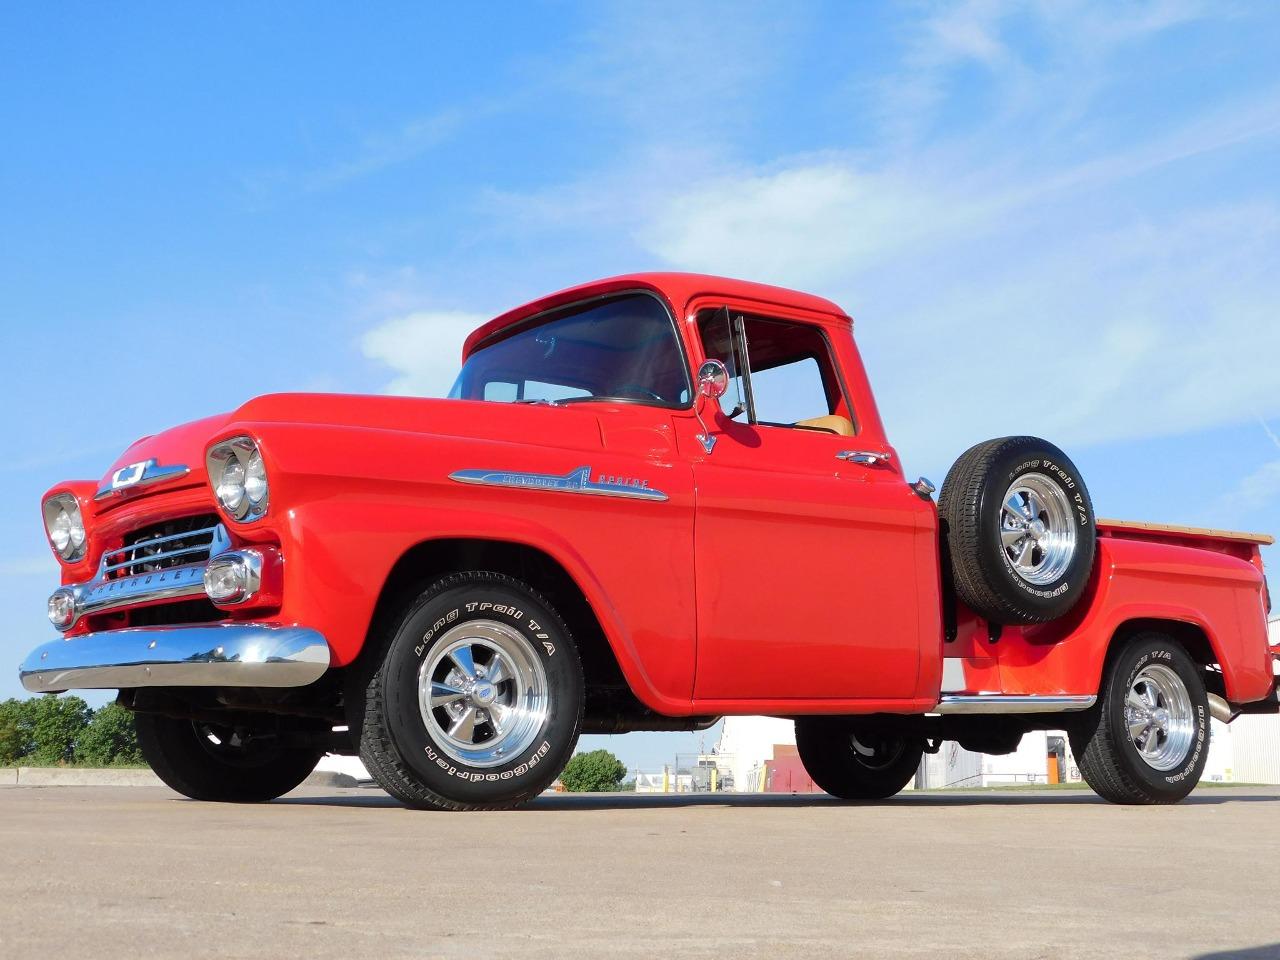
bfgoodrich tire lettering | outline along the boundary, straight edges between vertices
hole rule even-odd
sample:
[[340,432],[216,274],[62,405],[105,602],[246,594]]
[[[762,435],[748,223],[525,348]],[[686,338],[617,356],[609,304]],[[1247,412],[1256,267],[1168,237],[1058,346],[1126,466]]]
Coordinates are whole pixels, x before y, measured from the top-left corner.
[[[1071,733],[1071,745],[1084,780],[1102,797],[1118,804],[1172,804],[1186,797],[1198,782],[1207,762],[1211,734],[1207,696],[1200,668],[1177,642],[1160,632],[1146,632],[1128,639],[1112,658],[1096,705]],[[1143,725],[1142,692],[1152,674],[1176,681],[1171,691],[1179,701],[1185,693],[1185,703],[1165,705],[1166,694],[1157,691],[1146,716],[1173,708],[1175,713],[1186,714],[1188,735],[1173,756],[1165,756],[1159,747],[1166,743],[1164,732],[1152,730],[1157,747],[1144,752],[1138,741],[1147,744],[1146,733],[1133,733]]]
[[1096,527],[1091,500],[1077,468],[1056,446],[1035,437],[1008,437],[979,444],[962,455],[946,476],[938,503],[946,537],[945,543],[957,598],[990,622],[1009,625],[1041,623],[1063,616],[1073,608],[1089,583],[1096,549]]
[[[391,794],[412,807],[458,809],[493,809],[514,806],[538,795],[549,786],[572,754],[581,724],[584,679],[573,639],[554,609],[526,584],[496,573],[471,572],[447,577],[425,590],[383,642],[385,653],[366,683],[360,754],[372,776]],[[501,724],[490,725],[490,710],[508,709]],[[450,649],[466,649],[457,662],[440,654]],[[508,722],[519,736],[502,738]],[[519,725],[533,715],[537,723]],[[491,669],[497,678],[488,683]]]

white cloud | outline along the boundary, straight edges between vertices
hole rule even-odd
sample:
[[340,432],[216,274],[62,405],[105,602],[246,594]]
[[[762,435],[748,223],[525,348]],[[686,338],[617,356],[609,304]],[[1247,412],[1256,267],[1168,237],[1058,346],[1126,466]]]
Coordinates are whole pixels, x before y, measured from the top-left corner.
[[950,234],[993,212],[895,171],[867,172],[837,158],[773,171],[719,177],[666,198],[637,233],[640,242],[669,263],[680,268],[785,282],[797,286],[827,283],[838,277],[847,277],[900,254],[905,248],[926,248],[938,234]]
[[1280,497],[1280,459],[1266,463],[1242,479],[1235,489],[1223,497],[1217,507],[1218,513],[1234,518],[1240,518],[1240,522],[1247,522],[1249,516],[1262,509],[1271,509]]
[[1280,261],[1280,214],[1271,204],[1222,205],[1112,226],[1093,226],[1094,214],[1072,215],[1080,188],[1025,189],[1020,195],[959,171],[951,184],[887,172],[862,173],[846,163],[832,162],[719,179],[669,199],[637,235],[673,267],[748,277],[830,293],[859,316],[859,338],[884,369],[872,368],[883,410],[900,443],[934,456],[940,435],[971,439],[1029,429],[1077,444],[1193,431],[1280,409],[1280,279],[1270,265]]
[[[677,150],[651,132],[648,115],[637,106],[638,142],[617,152],[621,159],[531,191],[488,190],[481,205],[494,239],[537,254],[519,266],[526,281],[534,271],[578,279],[652,264],[756,279],[830,295],[854,313],[882,412],[903,454],[933,470],[972,441],[1009,432],[1037,432],[1068,446],[1179,434],[1280,411],[1280,213],[1274,193],[1252,194],[1223,181],[1212,165],[1251,151],[1265,167],[1280,132],[1280,95],[1268,89],[1236,104],[1212,97],[1168,121],[1097,137],[1093,99],[1102,91],[1114,98],[1132,46],[1206,14],[1204,5],[1188,2],[1139,3],[1119,12],[1106,4],[975,2],[931,6],[883,80],[912,102],[884,101],[925,128],[958,67],[975,67],[989,77],[992,113],[907,149],[888,131],[857,150],[839,149],[750,163],[730,160],[731,143]],[[447,314],[427,313],[394,321],[369,334],[364,351],[399,371],[391,390],[410,393],[447,384],[457,363]],[[696,71],[661,89],[662,99],[689,89],[682,125],[712,115],[723,100],[742,108],[752,77],[739,73],[760,34],[733,32],[703,84]],[[596,83],[602,103],[626,113],[662,78],[632,72],[653,58],[596,54],[567,67],[564,75]],[[653,38],[627,34],[631,53],[642,54]]]
[[366,333],[361,340],[361,347],[365,357],[386,363],[396,374],[385,389],[389,393],[400,395],[434,397],[445,396],[459,370],[462,346],[467,335],[488,319],[485,315],[460,311],[416,311],[387,320]]

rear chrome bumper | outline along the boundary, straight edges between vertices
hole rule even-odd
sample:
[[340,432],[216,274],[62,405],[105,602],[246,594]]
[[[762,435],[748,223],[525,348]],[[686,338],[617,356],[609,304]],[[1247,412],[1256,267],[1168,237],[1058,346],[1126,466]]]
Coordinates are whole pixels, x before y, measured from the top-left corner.
[[72,689],[116,689],[163,686],[238,687],[298,687],[314,682],[330,667],[329,645],[319,632],[304,627],[249,623],[134,628],[101,632],[51,641],[33,650],[20,666],[20,681],[29,692],[54,693]]

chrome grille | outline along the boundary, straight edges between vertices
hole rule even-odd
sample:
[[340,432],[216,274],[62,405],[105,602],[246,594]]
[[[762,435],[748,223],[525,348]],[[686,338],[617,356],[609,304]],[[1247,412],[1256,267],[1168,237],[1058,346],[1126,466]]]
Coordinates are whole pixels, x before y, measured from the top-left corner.
[[126,535],[124,545],[117,550],[106,553],[103,558],[102,574],[108,581],[182,566],[205,563],[213,555],[227,548],[226,530],[215,515],[202,515],[167,521],[145,527]]

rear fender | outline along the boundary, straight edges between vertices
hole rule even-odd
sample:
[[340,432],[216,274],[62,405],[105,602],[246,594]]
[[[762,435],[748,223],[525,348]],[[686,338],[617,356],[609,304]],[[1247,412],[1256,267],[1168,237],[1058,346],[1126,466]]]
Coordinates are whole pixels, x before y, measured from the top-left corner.
[[1161,621],[1188,625],[1203,633],[1222,672],[1227,699],[1240,704],[1268,696],[1273,683],[1263,608],[1263,577],[1255,565],[1237,557],[1173,544],[1102,538],[1092,584],[1075,610],[1066,618],[1040,627],[1006,631],[992,650],[998,660],[1002,692],[1042,694],[1055,693],[1089,694],[1098,692],[1108,653],[1113,640],[1136,621]]

